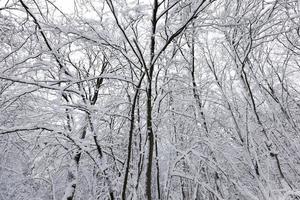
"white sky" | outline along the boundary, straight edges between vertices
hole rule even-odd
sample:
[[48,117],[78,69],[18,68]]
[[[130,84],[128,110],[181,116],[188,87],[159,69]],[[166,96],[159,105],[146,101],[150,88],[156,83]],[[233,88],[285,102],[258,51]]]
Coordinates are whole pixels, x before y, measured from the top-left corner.
[[64,12],[67,13],[72,13],[74,9],[74,0],[56,0],[54,3],[56,6]]

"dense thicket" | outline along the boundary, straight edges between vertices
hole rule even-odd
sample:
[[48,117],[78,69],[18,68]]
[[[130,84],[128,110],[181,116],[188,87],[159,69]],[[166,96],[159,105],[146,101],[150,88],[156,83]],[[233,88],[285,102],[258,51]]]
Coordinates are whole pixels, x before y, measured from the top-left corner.
[[0,200],[41,200],[148,199],[161,199],[258,200],[285,200],[300,199],[300,43],[300,2],[295,0],[173,0],[72,0],[68,1],[38,0],[1,0],[0,6]]

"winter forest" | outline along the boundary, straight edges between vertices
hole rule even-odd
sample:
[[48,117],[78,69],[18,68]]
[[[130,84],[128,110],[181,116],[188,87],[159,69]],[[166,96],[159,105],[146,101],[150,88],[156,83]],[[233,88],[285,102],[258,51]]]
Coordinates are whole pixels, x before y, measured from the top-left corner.
[[203,200],[300,200],[300,1],[295,0],[0,0],[0,200]]

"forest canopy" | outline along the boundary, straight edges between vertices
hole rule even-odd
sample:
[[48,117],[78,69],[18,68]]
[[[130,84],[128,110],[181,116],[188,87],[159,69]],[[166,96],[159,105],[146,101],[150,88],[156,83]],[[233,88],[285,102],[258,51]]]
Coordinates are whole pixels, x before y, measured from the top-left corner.
[[175,200],[300,200],[300,2],[296,0],[69,0],[0,0],[0,200],[101,200],[109,199],[136,200],[140,199]]

